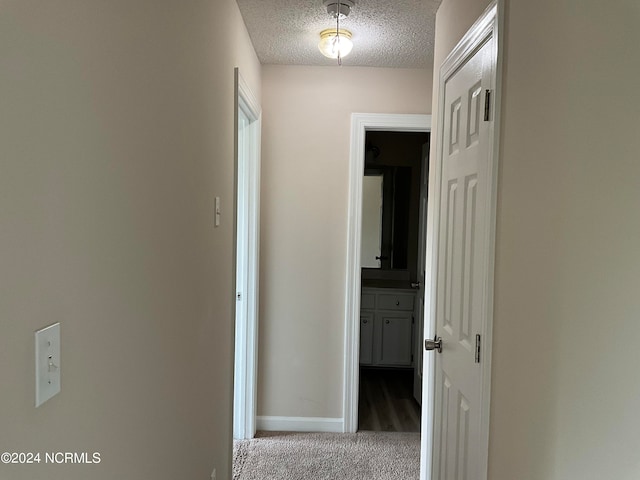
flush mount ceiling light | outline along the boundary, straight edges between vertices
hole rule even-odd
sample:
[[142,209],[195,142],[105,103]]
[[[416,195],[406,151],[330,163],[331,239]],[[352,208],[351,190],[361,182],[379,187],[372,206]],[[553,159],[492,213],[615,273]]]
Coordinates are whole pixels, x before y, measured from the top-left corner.
[[333,59],[342,58],[349,54],[353,46],[351,39],[352,35],[349,30],[331,28],[323,30],[320,34],[321,39],[318,46],[321,53],[327,57]]
[[351,0],[324,0],[323,4],[326,8],[329,15],[336,20],[336,27],[323,30],[320,34],[321,39],[318,45],[320,52],[328,58],[337,59],[338,65],[342,65],[342,58],[349,54],[352,50],[353,44],[351,40],[353,34],[349,31],[344,29],[340,29],[340,21],[348,16],[355,3]]

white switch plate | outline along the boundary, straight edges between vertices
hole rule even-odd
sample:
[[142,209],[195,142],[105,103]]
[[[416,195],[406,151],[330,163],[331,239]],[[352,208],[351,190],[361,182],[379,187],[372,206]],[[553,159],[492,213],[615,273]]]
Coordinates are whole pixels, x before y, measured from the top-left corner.
[[220,203],[220,197],[215,197],[215,217],[214,226],[217,227],[220,225],[221,210]]
[[35,332],[35,357],[36,391],[35,406],[38,407],[58,393],[60,392],[60,323],[56,323]]

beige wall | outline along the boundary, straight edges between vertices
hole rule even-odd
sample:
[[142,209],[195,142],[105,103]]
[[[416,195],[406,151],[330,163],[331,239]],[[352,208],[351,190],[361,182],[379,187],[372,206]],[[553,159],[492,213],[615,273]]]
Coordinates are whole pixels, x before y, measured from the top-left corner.
[[[260,68],[234,1],[129,1],[2,1],[0,20],[0,232],[0,451],[98,451],[103,455],[100,465],[0,465],[1,479],[206,479],[216,465],[219,479],[230,479],[232,354],[233,67],[239,64],[256,95],[260,97]],[[34,408],[34,330],[59,320],[62,325],[62,393],[39,408]],[[212,196],[222,196],[222,226],[212,228]]]
[[[592,480],[604,478],[627,480],[639,478],[640,415],[638,408],[640,389],[637,370],[640,339],[639,251],[640,225],[638,219],[640,164],[640,104],[637,87],[640,70],[638,55],[640,7],[636,1],[511,0],[506,3],[506,36],[497,244],[492,399],[489,470],[491,480]],[[466,0],[445,0],[438,15],[437,56],[442,59],[487,2]]]
[[418,70],[354,68],[263,66],[263,149],[262,156],[259,384],[259,415],[338,418],[342,416],[344,313],[348,172],[351,113],[430,113],[431,71]]

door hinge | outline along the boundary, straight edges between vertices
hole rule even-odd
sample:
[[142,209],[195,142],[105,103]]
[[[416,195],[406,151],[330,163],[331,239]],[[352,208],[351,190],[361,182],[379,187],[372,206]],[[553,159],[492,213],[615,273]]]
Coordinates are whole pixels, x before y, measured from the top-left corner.
[[412,324],[416,323],[415,322],[415,316],[412,315]]
[[485,96],[484,117],[484,121],[489,121],[490,119],[490,115],[491,95],[491,90],[487,89],[485,91]]
[[475,363],[480,363],[480,358],[481,340],[481,336],[478,334],[476,334],[475,354]]
[[414,356],[412,353],[411,355],[411,362],[412,364],[414,360]]

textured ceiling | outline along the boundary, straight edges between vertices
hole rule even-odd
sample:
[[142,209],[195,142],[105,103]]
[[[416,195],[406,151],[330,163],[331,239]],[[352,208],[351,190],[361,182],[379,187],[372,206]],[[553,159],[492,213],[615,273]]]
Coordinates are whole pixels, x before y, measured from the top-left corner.
[[[432,67],[435,15],[441,0],[357,0],[350,15],[340,22],[340,27],[352,31],[354,47],[351,54],[343,59],[343,66],[399,67],[404,68],[427,68]],[[262,64],[312,65],[335,65],[336,61],[325,57],[318,51],[319,32],[326,28],[335,27],[335,21],[326,12],[321,0],[237,0],[238,4],[257,54]]]

